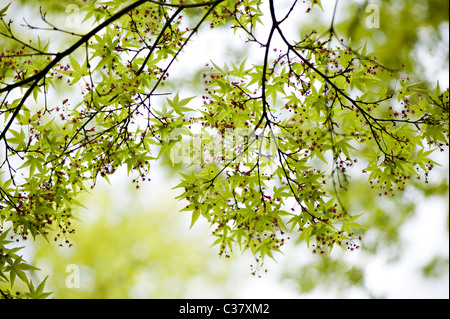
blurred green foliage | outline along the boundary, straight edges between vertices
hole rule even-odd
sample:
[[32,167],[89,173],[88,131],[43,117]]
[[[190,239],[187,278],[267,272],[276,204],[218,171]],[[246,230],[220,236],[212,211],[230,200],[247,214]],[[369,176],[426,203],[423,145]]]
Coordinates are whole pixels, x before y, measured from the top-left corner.
[[[35,264],[42,268],[42,273],[48,271],[53,275],[49,277],[48,285],[55,293],[54,298],[185,298],[189,296],[200,296],[204,298],[214,295],[219,298],[227,297],[230,293],[224,284],[227,279],[227,272],[223,270],[230,266],[230,262],[223,259],[219,260],[214,250],[208,248],[208,243],[202,235],[207,236],[203,231],[187,233],[186,224],[170,194],[158,194],[159,202],[147,200],[152,196],[145,192],[153,191],[156,185],[136,191],[125,177],[124,185],[114,188],[109,186],[97,187],[93,193],[84,197],[82,201],[89,209],[81,208],[77,210],[80,220],[75,226],[77,230],[74,236],[70,236],[71,247],[63,243],[61,247],[41,241],[36,243]],[[77,274],[72,268],[79,272],[79,288],[70,280]],[[162,185],[157,189],[162,190],[168,189]]]
[[[370,48],[374,48],[374,53],[379,57],[383,64],[394,69],[404,64],[407,72],[417,72],[417,56],[414,56],[412,51],[422,44],[426,38],[430,40],[431,50],[442,40],[442,35],[440,31],[443,23],[448,23],[449,2],[442,0],[421,1],[391,0],[384,0],[380,1],[365,1],[361,4],[346,1],[347,9],[348,14],[346,19],[336,27],[338,33],[356,43],[368,42]],[[368,4],[375,4],[379,6],[380,11],[380,28],[368,29],[365,25],[365,21],[368,17],[370,13],[365,11]]]
[[[362,234],[362,248],[350,262],[344,252],[338,250],[328,256],[315,256],[310,263],[299,263],[296,268],[291,265],[285,266],[283,278],[295,283],[300,291],[304,293],[320,288],[330,292],[334,292],[339,296],[343,296],[352,288],[358,288],[368,296],[380,299],[384,296],[376,295],[366,283],[366,269],[378,256],[384,256],[389,264],[400,264],[405,257],[405,250],[411,244],[405,241],[404,230],[405,225],[412,221],[417,214],[420,204],[432,201],[433,198],[443,200],[443,209],[447,208],[447,225],[436,223],[435,230],[426,229],[414,235],[427,243],[427,233],[432,232],[448,233],[448,179],[444,174],[448,169],[442,168],[442,180],[427,184],[427,191],[423,191],[422,183],[417,182],[412,186],[403,192],[396,192],[394,197],[380,199],[375,190],[371,189],[365,180],[352,181],[350,188],[341,194],[343,200],[350,209],[365,212],[361,219],[362,225],[370,225],[370,229]],[[428,261],[424,258],[422,267],[417,265],[416,278],[445,278],[448,274],[448,256],[441,252]],[[425,213],[433,220],[440,220],[443,211],[434,206],[430,205]],[[428,242],[429,246],[438,245],[444,245],[445,243]]]

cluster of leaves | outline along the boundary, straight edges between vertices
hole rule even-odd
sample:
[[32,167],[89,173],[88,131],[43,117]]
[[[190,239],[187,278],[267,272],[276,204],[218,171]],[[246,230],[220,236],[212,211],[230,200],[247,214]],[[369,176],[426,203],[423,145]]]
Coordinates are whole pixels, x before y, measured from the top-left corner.
[[[10,288],[13,288],[16,278],[18,278],[26,284],[28,288],[28,292],[21,292],[17,291],[14,293],[8,289],[4,290],[0,289],[0,294],[3,299],[23,298],[44,299],[51,295],[51,292],[44,292],[44,289],[47,277],[35,288],[32,281],[28,277],[26,271],[40,270],[23,260],[23,256],[20,256],[16,253],[25,247],[18,247],[10,248],[6,246],[14,241],[7,238],[10,230],[0,231],[0,280],[10,283]],[[6,277],[5,273],[10,274]],[[13,235],[10,239],[14,239]]]
[[[330,250],[335,243],[351,250],[356,248],[354,229],[363,228],[339,203],[338,188],[345,187],[347,171],[359,161],[367,163],[362,172],[367,173],[370,183],[380,188],[380,195],[390,195],[397,189],[404,189],[405,182],[422,170],[425,178],[435,163],[426,157],[434,150],[424,151],[428,146],[440,148],[448,144],[448,91],[441,92],[438,86],[435,94],[427,95],[419,84],[411,84],[406,79],[399,81],[400,88],[395,92],[388,92],[388,86],[380,85],[376,92],[367,87],[373,83],[390,83],[394,77],[393,71],[385,68],[377,62],[377,58],[366,54],[365,46],[358,51],[342,45],[332,46],[333,31],[328,40],[322,41],[314,31],[295,43],[289,43],[280,26],[287,16],[278,21],[271,6],[272,26],[266,42],[258,40],[251,31],[257,28],[257,19],[249,20],[236,13],[234,29],[240,29],[249,35],[248,41],[258,43],[265,51],[263,64],[246,66],[245,61],[238,65],[219,67],[214,65],[209,74],[204,74],[207,95],[203,96],[205,107],[204,116],[191,121],[192,125],[215,129],[222,140],[218,153],[211,145],[211,140],[202,135],[204,146],[197,150],[215,151],[210,162],[202,152],[201,171],[183,175],[185,180],[179,185],[185,191],[179,196],[191,202],[185,209],[193,212],[193,223],[201,215],[217,227],[213,232],[223,254],[236,244],[264,257],[280,249],[284,242],[283,235],[296,229],[301,239],[315,238],[316,246],[313,251],[323,253]],[[286,48],[271,48],[271,41],[276,31]],[[331,166],[329,171],[317,169],[317,158]],[[226,145],[230,136],[234,138],[234,145]],[[271,61],[268,54],[275,50],[276,55]],[[430,135],[430,129],[440,133]],[[293,198],[293,206],[286,205]]]
[[[448,146],[448,90],[430,93],[419,83],[411,84],[408,78],[383,66],[364,48],[349,48],[335,33],[332,24],[325,37],[313,30],[297,39],[290,40],[282,29],[298,6],[308,12],[321,1],[309,1],[307,6],[294,0],[281,18],[273,0],[164,1],[139,0],[126,2],[114,0],[99,5],[85,0],[81,10],[96,21],[92,30],[80,35],[55,27],[42,13],[42,21],[50,27],[27,27],[65,34],[75,41],[63,51],[54,52],[38,39],[22,40],[15,35],[12,20],[5,19],[6,7],[0,11],[0,34],[19,46],[0,52],[0,115],[6,120],[0,135],[2,154],[0,161],[0,219],[12,223],[14,232],[24,239],[40,235],[63,244],[74,231],[71,222],[77,194],[94,186],[99,177],[106,178],[124,165],[130,174],[137,174],[135,182],[148,180],[151,162],[166,155],[174,161],[176,152],[185,151],[192,159],[189,172],[182,175],[180,198],[189,202],[185,210],[192,212],[192,225],[201,215],[213,226],[220,255],[228,256],[235,246],[251,250],[255,256],[273,257],[273,251],[279,251],[289,233],[306,242],[314,241],[314,252],[326,253],[336,245],[352,250],[358,247],[356,230],[365,228],[355,221],[360,214],[349,213],[339,198],[339,190],[346,187],[348,171],[361,162],[372,186],[380,188],[380,195],[390,195],[395,188],[402,189],[411,178],[427,174],[435,164],[428,157],[433,150]],[[202,103],[194,105],[193,98],[180,98],[180,94],[162,101],[170,69],[195,34],[208,23],[211,31],[224,24],[260,50],[260,61],[229,63],[222,67],[212,64],[203,74],[205,89]],[[72,88],[81,99],[64,96],[56,103],[47,99],[51,91],[57,92],[61,87]],[[197,147],[185,149],[185,140],[196,136]],[[264,17],[268,18],[269,29],[261,23]],[[211,148],[217,136],[222,141]],[[267,31],[262,40],[260,33],[261,28]],[[281,44],[275,47],[275,37]]]

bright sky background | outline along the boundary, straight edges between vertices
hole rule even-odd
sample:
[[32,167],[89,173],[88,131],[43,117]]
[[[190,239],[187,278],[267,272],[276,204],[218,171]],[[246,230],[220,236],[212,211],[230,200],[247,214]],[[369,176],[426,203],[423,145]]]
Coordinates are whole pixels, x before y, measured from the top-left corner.
[[[421,204],[418,209],[417,216],[405,224],[401,231],[408,244],[404,251],[402,259],[395,263],[388,263],[386,255],[376,256],[365,269],[366,273],[366,283],[376,294],[389,298],[449,298],[449,276],[438,281],[423,278],[417,275],[420,268],[429,258],[437,253],[448,257],[449,248],[447,227],[448,201],[430,199]],[[235,254],[234,258],[239,260],[234,264],[233,277],[237,279],[229,283],[236,288],[235,298],[333,298],[340,297],[329,291],[316,290],[312,293],[300,295],[292,283],[279,280],[279,276],[284,267],[295,267],[299,265],[298,258],[306,261],[314,258],[310,252],[303,247],[287,245],[284,250],[285,254],[277,257],[278,263],[268,261],[266,265],[270,272],[258,278],[249,275],[249,264],[253,263],[253,257],[247,254],[240,257]],[[191,61],[198,61],[198,66],[203,66],[205,61],[212,59],[219,65],[227,58],[234,42],[214,33],[202,33],[202,39],[188,46],[186,52],[178,64],[169,72],[174,75],[182,71],[186,73],[188,66],[194,69],[197,65]],[[154,164],[151,174],[152,182],[144,186],[141,193],[145,200],[150,200],[149,193],[158,198],[158,194],[175,193],[171,188],[177,184],[177,180],[168,180],[167,176]],[[209,296],[214,299],[214,293],[200,280],[198,285],[187,298],[204,298]],[[185,218],[186,232],[204,232],[206,240],[212,239],[205,224],[200,223],[189,231],[190,217],[187,214],[179,218]],[[119,174],[110,180],[114,186],[110,191],[120,193],[123,186],[130,181]],[[430,70],[427,76],[434,79],[438,73],[442,86],[448,86],[448,70]],[[368,263],[358,251],[344,255],[349,262],[357,264],[362,262]],[[330,18],[334,5],[334,1],[322,1],[326,13],[325,20]],[[427,54],[423,50],[419,53],[425,62],[431,62],[437,58],[446,58],[438,54],[431,56]],[[358,290],[352,290],[344,297],[357,298],[367,298],[367,294],[363,294]],[[445,162],[444,167],[448,167],[448,151],[440,158]],[[439,179],[442,175],[437,170],[432,173],[431,178]],[[444,28],[442,32],[446,32],[448,40],[448,29]],[[115,204],[120,205],[120,196],[116,196],[119,201]],[[428,63],[432,66],[437,64]]]

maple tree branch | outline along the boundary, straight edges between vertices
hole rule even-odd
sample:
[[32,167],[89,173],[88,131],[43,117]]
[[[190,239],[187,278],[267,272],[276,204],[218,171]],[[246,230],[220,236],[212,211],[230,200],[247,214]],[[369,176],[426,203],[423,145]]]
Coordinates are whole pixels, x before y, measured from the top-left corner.
[[32,91],[38,84],[48,73],[55,66],[64,58],[68,56],[88,41],[92,37],[104,28],[130,11],[138,7],[147,2],[149,2],[160,5],[179,8],[177,12],[182,10],[184,8],[193,8],[207,6],[215,6],[224,1],[225,0],[219,0],[195,4],[172,4],[149,0],[138,0],[114,14],[87,33],[81,36],[79,40],[77,41],[64,51],[54,54],[55,58],[40,71],[33,75],[27,78],[12,84],[7,84],[2,88],[0,88],[0,94],[4,92],[9,92],[19,87],[23,87],[29,83],[33,82],[33,83],[22,98],[18,107],[17,107],[0,135],[0,140],[4,139],[9,128],[19,113],[27,98],[28,98]]

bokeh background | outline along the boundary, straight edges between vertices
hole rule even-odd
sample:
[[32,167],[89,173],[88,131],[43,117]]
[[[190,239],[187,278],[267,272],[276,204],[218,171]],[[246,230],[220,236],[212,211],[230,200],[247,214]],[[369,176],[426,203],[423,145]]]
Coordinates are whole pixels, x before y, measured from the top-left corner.
[[[31,273],[32,278],[40,281],[48,275],[46,290],[54,291],[53,298],[449,298],[449,256],[448,151],[436,155],[435,160],[442,164],[431,173],[428,184],[417,182],[392,198],[381,198],[369,188],[364,178],[355,173],[344,199],[350,210],[366,213],[359,221],[370,229],[363,235],[362,248],[354,252],[336,249],[328,256],[313,255],[304,243],[287,242],[282,254],[275,255],[276,261],[268,260],[262,265],[256,265],[250,253],[234,251],[230,259],[218,257],[218,247],[211,247],[213,239],[206,224],[200,221],[189,230],[191,218],[188,212],[179,212],[184,203],[174,199],[180,192],[172,188],[178,184],[178,167],[162,161],[154,164],[148,181],[136,189],[131,176],[120,170],[108,182],[100,181],[91,193],[80,196],[79,201],[85,206],[76,208],[75,235],[70,237],[71,246],[42,240],[22,242],[16,245],[25,246],[24,258],[42,270]],[[336,32],[356,47],[364,43],[387,65],[394,67],[404,64],[406,71],[434,86],[439,78],[441,87],[448,87],[448,1],[433,0],[403,1],[339,1],[335,24]],[[217,29],[213,35],[206,27],[188,48],[171,74],[172,81],[167,83],[167,89],[180,90],[187,96],[201,93],[201,69],[210,59],[219,65],[231,57],[237,60],[259,54],[243,45],[245,38],[233,37],[232,29]],[[24,38],[34,36],[20,26],[23,16],[31,24],[40,25],[39,6],[57,24],[64,26],[75,5],[82,8],[82,1],[14,0],[8,13]],[[336,1],[322,0],[323,12],[317,8],[305,15],[306,7],[300,5],[293,15],[290,35],[309,32],[312,28],[324,32],[329,26]],[[367,28],[365,20],[371,12],[365,12],[368,4],[376,4],[380,12],[379,28]],[[288,8],[292,0],[277,0],[277,11]],[[52,36],[53,45],[63,47],[67,38]],[[89,21],[76,26],[74,31],[81,33],[90,27]],[[0,37],[0,48],[9,45]],[[11,1],[0,0],[0,8]]]

